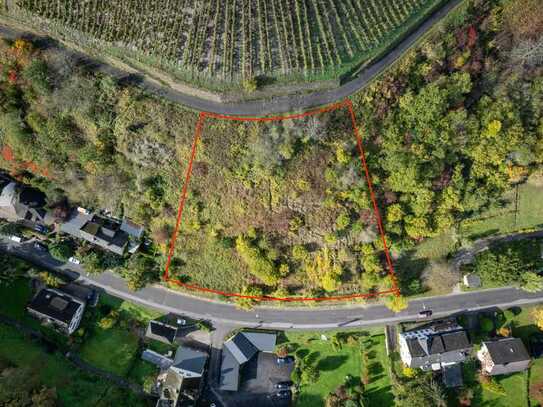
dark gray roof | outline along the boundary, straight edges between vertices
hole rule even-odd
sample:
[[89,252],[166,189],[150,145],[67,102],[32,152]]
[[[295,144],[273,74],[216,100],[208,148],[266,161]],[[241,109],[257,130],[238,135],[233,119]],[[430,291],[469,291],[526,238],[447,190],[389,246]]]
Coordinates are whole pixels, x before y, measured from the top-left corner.
[[238,362],[239,364],[243,364],[253,357],[258,351],[258,350],[246,336],[241,333],[238,333],[232,338],[223,345],[229,349],[229,350]]
[[253,332],[245,331],[241,334],[246,337],[259,351],[264,352],[273,352],[275,349],[277,336],[275,333],[259,332]]
[[191,348],[182,346],[177,349],[173,363],[172,367],[199,375],[203,374],[206,363],[208,357],[207,353]]
[[465,330],[457,330],[457,331],[437,333],[426,337],[418,337],[406,338],[406,342],[410,353],[412,357],[411,367],[420,367],[436,363],[453,363],[462,361],[466,358],[464,351],[471,347],[471,343],[468,335]]
[[237,391],[239,386],[239,381],[240,365],[236,359],[232,354],[227,347],[223,347],[222,354],[221,368],[220,375],[220,389],[226,391]]
[[42,289],[33,299],[28,306],[28,309],[48,317],[59,322],[66,324],[70,323],[78,310],[83,306],[82,302],[75,299],[69,295],[60,291],[51,289]]
[[155,365],[163,370],[167,369],[172,365],[173,361],[165,356],[158,353],[149,349],[147,349],[142,352],[142,360],[143,360]]
[[159,321],[153,321],[155,320],[149,322],[146,333],[146,337],[153,339],[170,344],[174,343],[177,333],[177,328]]
[[61,224],[61,231],[71,235],[88,241],[103,248],[118,254],[122,255],[128,242],[128,234],[124,231],[120,229],[120,223],[115,220],[94,214],[88,214],[73,210],[67,221]]
[[239,332],[230,339],[224,343],[222,354],[221,374],[220,385],[221,390],[232,391],[237,391],[239,384],[239,376],[240,366],[250,360],[259,352],[274,352],[276,341],[276,333],[247,331],[248,332]]
[[530,357],[522,340],[518,338],[506,338],[495,341],[484,342],[494,363],[501,365],[516,362],[530,360]]
[[461,364],[456,364],[449,366],[444,366],[442,371],[443,375],[443,382],[446,387],[451,388],[461,387],[463,384],[463,380]]

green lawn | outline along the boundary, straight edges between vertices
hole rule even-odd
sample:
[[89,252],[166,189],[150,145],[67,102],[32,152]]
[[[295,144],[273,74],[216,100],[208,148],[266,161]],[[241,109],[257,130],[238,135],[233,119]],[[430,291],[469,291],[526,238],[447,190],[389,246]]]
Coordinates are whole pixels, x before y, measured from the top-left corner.
[[56,389],[61,405],[68,406],[90,407],[115,405],[120,406],[144,406],[143,402],[131,394],[116,388],[100,378],[89,375],[81,371],[57,353],[48,353],[39,345],[26,337],[17,330],[8,326],[0,325],[0,357],[18,366],[27,366],[35,369],[42,384]]
[[502,198],[506,203],[505,207],[489,210],[484,213],[476,219],[463,222],[460,228],[461,235],[473,238],[495,234],[504,234],[513,232],[524,229],[537,228],[543,226],[543,206],[541,202],[543,198],[543,187],[539,179],[533,179],[519,186],[519,192],[518,211],[515,218],[515,190],[508,191]]
[[138,349],[138,338],[128,330],[117,326],[106,330],[97,327],[90,338],[85,341],[80,350],[80,356],[88,362],[98,367],[122,376],[127,375],[134,359],[137,355]]
[[[343,344],[342,348],[337,352],[333,350],[330,340],[325,341],[321,340],[321,334],[327,335],[328,339],[333,335],[333,331],[326,332],[311,332],[305,333],[289,332],[285,334],[288,341],[296,349],[295,354],[302,357],[309,354],[320,373],[318,381],[312,384],[303,386],[296,405],[300,407],[313,407],[324,406],[324,400],[328,394],[344,383],[345,377],[349,375],[353,376],[356,380],[360,380],[362,360],[358,342],[351,344]],[[388,362],[382,330],[372,330],[368,342],[369,367],[370,380],[365,393],[371,406],[389,406],[393,404],[393,399],[388,371]]]

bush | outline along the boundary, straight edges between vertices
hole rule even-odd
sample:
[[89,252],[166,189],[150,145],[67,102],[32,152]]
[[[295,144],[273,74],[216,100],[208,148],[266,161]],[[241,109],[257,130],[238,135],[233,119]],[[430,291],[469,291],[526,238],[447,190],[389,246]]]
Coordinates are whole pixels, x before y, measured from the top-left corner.
[[34,59],[23,71],[23,78],[28,81],[34,90],[38,93],[44,95],[51,93],[51,87],[49,75],[49,71],[47,65],[44,61],[38,59]]
[[498,382],[493,378],[487,376],[481,375],[480,378],[480,382],[482,387],[486,390],[493,393],[500,395],[506,395],[506,392],[504,386]]
[[66,262],[69,258],[73,256],[74,252],[71,246],[65,241],[59,241],[61,242],[56,242],[50,245],[49,246],[49,251],[52,256],[56,259],[60,261]]
[[252,247],[250,242],[242,236],[239,236],[236,241],[236,248],[238,253],[242,259],[247,265],[251,274],[259,278],[264,283],[267,285],[275,285],[278,281],[280,277],[278,272],[272,262],[262,254],[258,248]]
[[107,316],[102,318],[99,322],[98,325],[100,328],[105,330],[113,328],[117,323],[119,319],[119,312],[115,310],[112,310]]
[[494,324],[492,320],[490,318],[486,317],[482,316],[484,317],[480,317],[480,327],[482,332],[486,334],[487,334],[491,333],[494,328]]

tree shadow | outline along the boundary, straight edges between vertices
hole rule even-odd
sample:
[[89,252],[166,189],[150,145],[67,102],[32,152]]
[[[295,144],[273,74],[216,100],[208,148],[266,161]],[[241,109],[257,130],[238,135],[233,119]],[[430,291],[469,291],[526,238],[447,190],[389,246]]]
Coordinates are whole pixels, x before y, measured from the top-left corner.
[[401,291],[405,295],[414,295],[423,293],[425,290],[420,283],[422,280],[422,276],[423,272],[427,267],[430,262],[426,259],[415,258],[415,251],[413,250],[408,252],[397,260],[395,268],[396,274]]
[[370,375],[375,380],[374,376],[379,375],[381,375],[384,371],[384,369],[381,363],[379,362],[371,362],[368,367],[368,371]]
[[309,353],[309,350],[304,348],[300,349],[297,349],[295,353],[295,355],[302,359],[306,357]]
[[317,351],[309,353],[305,358],[304,357],[306,363],[309,364],[313,364],[317,361],[320,356],[320,352]]
[[332,371],[337,369],[341,366],[347,361],[348,357],[344,355],[341,355],[337,356],[328,356],[318,361],[317,368],[320,371]]

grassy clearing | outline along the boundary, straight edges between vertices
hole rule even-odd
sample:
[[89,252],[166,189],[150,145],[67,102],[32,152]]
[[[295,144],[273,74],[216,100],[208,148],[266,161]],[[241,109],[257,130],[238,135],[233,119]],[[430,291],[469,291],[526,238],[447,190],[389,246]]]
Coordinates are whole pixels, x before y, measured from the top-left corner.
[[515,191],[513,190],[507,192],[502,198],[503,204],[500,208],[490,209],[477,218],[472,220],[465,221],[461,224],[460,231],[461,235],[474,239],[494,234],[504,234],[513,232],[524,229],[538,228],[543,226],[543,206],[540,204],[543,197],[543,185],[540,184],[539,180],[535,179],[523,184],[518,187],[518,210],[515,217]]
[[80,356],[89,363],[122,376],[126,376],[128,374],[138,350],[138,338],[131,332],[118,326],[107,330],[98,328],[94,331],[91,337],[85,341],[80,351]]
[[[347,375],[353,376],[356,380],[360,380],[362,360],[358,342],[351,344],[344,344],[339,351],[334,351],[330,342],[321,340],[321,334],[325,334],[329,338],[334,335],[334,331],[314,332],[307,333],[289,332],[285,333],[287,341],[296,348],[295,355],[302,357],[310,355],[320,373],[319,379],[310,385],[303,386],[296,405],[300,407],[309,407],[324,406],[324,401],[327,395],[343,383]],[[369,401],[369,405],[392,405],[393,399],[388,371],[389,364],[385,349],[384,336],[379,328],[369,332],[371,345],[368,347],[370,380],[365,393]]]

